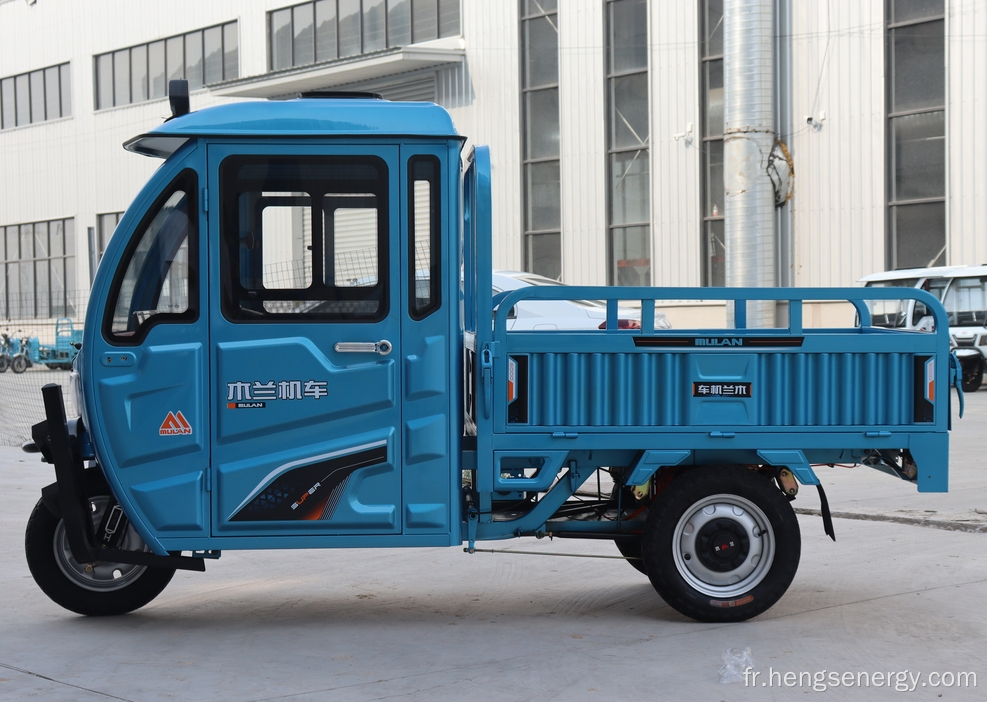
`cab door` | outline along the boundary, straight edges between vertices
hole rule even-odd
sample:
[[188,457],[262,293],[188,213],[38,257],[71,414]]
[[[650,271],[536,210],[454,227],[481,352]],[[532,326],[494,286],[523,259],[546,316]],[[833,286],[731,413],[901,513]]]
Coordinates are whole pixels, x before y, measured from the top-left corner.
[[377,145],[314,147],[310,144],[265,146],[230,143],[209,145],[210,192],[215,193],[210,213],[209,294],[213,468],[212,493],[214,535],[329,535],[397,533],[402,527],[400,463],[401,459],[400,360],[400,248],[398,147]]

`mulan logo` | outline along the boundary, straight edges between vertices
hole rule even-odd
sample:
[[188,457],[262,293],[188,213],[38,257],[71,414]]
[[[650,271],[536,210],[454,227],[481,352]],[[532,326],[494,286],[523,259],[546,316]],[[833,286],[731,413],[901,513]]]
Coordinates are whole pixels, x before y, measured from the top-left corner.
[[743,346],[743,338],[695,338],[695,346]]

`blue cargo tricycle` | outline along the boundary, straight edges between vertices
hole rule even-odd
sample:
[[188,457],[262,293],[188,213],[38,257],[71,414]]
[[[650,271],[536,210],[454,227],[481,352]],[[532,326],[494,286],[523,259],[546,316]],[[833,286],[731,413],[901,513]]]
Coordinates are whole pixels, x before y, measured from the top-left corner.
[[[862,463],[929,492],[946,491],[950,387],[956,380],[943,307],[923,290],[532,287],[491,295],[491,162],[485,146],[463,153],[464,140],[440,106],[321,93],[290,100],[221,105],[193,113],[173,98],[174,118],[125,144],[131,151],[165,159],[122,218],[95,278],[74,379],[80,417],[66,417],[59,386],[43,388],[47,420],[34,427],[32,444],[54,468],[57,481],[44,489],[27,527],[27,560],[37,584],[62,607],[87,615],[121,614],[150,603],[179,569],[201,570],[228,549],[463,546],[470,553],[480,541],[545,537],[607,540],[679,611],[699,621],[741,621],[762,613],[782,597],[797,571],[802,541],[792,502],[806,485],[818,489],[826,533],[835,533],[820,479],[832,463]],[[524,299],[602,300],[608,320],[600,329],[508,331],[509,311]],[[655,308],[666,300],[720,300],[733,307],[733,327],[714,329],[655,329]],[[921,300],[935,318],[935,332],[917,333],[873,326],[866,301],[896,297]],[[836,299],[857,308],[857,326],[821,330],[803,325],[804,303]],[[778,328],[747,328],[747,305],[764,299],[787,307],[787,320]],[[641,306],[640,328],[626,329],[617,323],[621,300]]]

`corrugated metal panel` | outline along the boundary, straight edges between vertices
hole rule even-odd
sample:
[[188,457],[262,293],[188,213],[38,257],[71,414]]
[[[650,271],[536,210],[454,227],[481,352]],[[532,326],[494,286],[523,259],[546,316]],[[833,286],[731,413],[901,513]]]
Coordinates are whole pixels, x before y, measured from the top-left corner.
[[436,76],[434,71],[423,74],[417,72],[375,81],[358,83],[340,87],[339,89],[372,92],[380,94],[384,99],[392,101],[413,101],[436,102]]
[[449,110],[469,106],[475,98],[472,89],[467,62],[463,60],[460,64],[442,68],[436,72],[436,98],[435,102]]
[[[852,0],[831,0],[825,3],[793,2],[792,20],[793,96],[794,134],[781,136],[789,145],[795,165],[794,207],[794,284],[805,286],[852,285],[863,275],[884,269],[885,213],[885,120],[883,3]],[[818,120],[825,111],[826,118],[818,132],[807,125],[804,117],[812,115]]]
[[950,0],[946,25],[947,123],[947,239],[949,264],[978,264],[987,262],[987,196],[984,191],[987,180],[987,61],[987,5],[981,2],[969,2],[965,0]]
[[606,285],[607,240],[606,195],[605,88],[603,42],[604,32],[602,3],[597,0],[572,0],[559,5],[559,37],[560,51],[559,82],[561,149],[562,228],[563,281],[570,284],[591,285]]
[[[464,84],[455,85],[461,104],[448,107],[460,133],[470,137],[465,151],[475,144],[488,144],[491,152],[493,207],[493,261],[496,268],[521,268],[520,143],[519,34],[518,3],[511,1],[463,0],[462,23],[466,48]],[[443,91],[450,87],[443,79]]]
[[[652,107],[651,130],[653,285],[698,286],[701,282],[701,229],[700,170],[701,156],[699,90],[698,2],[652,2],[650,6],[651,48],[650,92]],[[693,128],[691,145],[683,139],[675,140],[673,135],[684,133],[691,122]]]
[[[725,417],[722,404],[711,414],[702,404],[726,402],[693,397],[690,364],[693,360],[687,354],[669,353],[630,354],[616,353],[534,353],[529,356],[528,426],[567,426],[576,427],[695,426],[706,425],[706,416]],[[768,426],[900,426],[913,424],[912,390],[914,382],[914,355],[893,353],[760,353],[753,357],[756,366],[744,379],[752,382],[752,399],[736,400],[747,405],[735,423]],[[883,388],[883,392],[861,392],[862,387]]]
[[[699,94],[699,5],[695,2],[651,2],[651,171],[652,267],[654,285],[700,285],[702,262],[700,183],[701,156]],[[685,132],[689,122],[692,126],[692,144],[673,136]]]

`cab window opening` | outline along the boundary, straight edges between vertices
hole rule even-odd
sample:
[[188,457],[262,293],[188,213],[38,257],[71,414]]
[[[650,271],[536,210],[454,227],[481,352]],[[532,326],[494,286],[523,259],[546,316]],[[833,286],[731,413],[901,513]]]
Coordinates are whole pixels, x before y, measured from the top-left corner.
[[191,322],[198,318],[197,233],[195,193],[197,188],[197,179],[194,171],[186,170],[179,175],[157,200],[136,230],[120,262],[104,317],[104,335],[111,343],[136,344],[141,342],[151,327],[161,322]]
[[389,287],[386,273],[388,264],[387,169],[383,161],[375,157],[281,157],[235,156],[227,158],[220,167],[223,296],[222,305],[224,316],[232,321],[377,321],[387,316]]
[[409,313],[413,320],[422,320],[441,307],[441,277],[440,214],[439,159],[433,156],[417,156],[411,158],[408,165],[409,185],[408,199],[409,207],[408,217],[409,279]]

